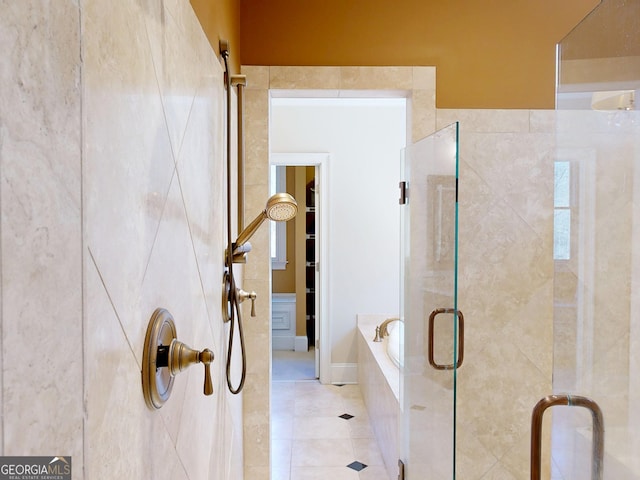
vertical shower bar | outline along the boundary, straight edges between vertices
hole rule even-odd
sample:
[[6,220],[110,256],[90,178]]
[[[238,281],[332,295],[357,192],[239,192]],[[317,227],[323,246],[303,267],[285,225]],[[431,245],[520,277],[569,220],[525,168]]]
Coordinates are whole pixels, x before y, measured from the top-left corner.
[[550,395],[540,400],[533,409],[532,415],[531,448],[531,480],[540,480],[541,476],[541,443],[542,421],[544,413],[547,408],[559,405],[570,406],[578,406],[586,408],[591,412],[593,425],[592,430],[592,455],[591,480],[603,480],[604,448],[604,422],[602,412],[597,403],[590,399],[585,397],[569,395]]
[[246,85],[246,75],[231,75],[231,84],[237,87],[237,156],[238,160],[237,171],[237,183],[238,193],[237,197],[238,233],[244,230],[244,203],[245,197],[244,193],[245,189],[244,170],[245,159],[244,148],[244,118],[243,114],[244,108],[244,88]]

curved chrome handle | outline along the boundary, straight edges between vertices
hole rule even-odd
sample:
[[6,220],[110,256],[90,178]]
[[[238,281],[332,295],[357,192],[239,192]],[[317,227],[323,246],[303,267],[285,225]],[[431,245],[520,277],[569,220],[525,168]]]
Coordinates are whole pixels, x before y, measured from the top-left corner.
[[[432,311],[429,317],[428,336],[428,356],[429,364],[434,368],[438,370],[451,370],[459,368],[463,364],[464,348],[464,317],[461,311],[451,308],[439,308]],[[458,345],[457,360],[455,364],[441,365],[436,362],[434,356],[434,326],[436,316],[444,313],[453,313],[457,317],[458,325]]]

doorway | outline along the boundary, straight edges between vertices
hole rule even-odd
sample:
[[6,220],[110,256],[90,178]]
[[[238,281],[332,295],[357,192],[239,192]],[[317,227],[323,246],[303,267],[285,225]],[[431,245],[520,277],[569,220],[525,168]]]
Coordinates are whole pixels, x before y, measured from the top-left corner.
[[[399,235],[398,189],[400,150],[406,143],[406,97],[374,98],[362,96],[336,98],[278,97],[270,99],[270,164],[318,165],[320,179],[316,187],[320,196],[319,218],[328,218],[328,228],[318,227],[319,261],[317,265],[319,276],[317,286],[319,313],[315,316],[318,322],[316,352],[320,383],[348,384],[357,382],[356,318],[359,313],[377,312],[393,316],[398,314],[398,267]],[[305,155],[317,155],[325,158],[306,160]],[[307,194],[295,192],[295,198],[304,198]],[[276,155],[284,155],[283,160],[273,160]],[[296,307],[305,309],[303,299]],[[331,153],[296,153],[306,151]]]
[[[271,99],[287,97],[320,97],[329,98],[350,97],[405,98],[407,102],[405,139],[421,138],[435,131],[435,68],[424,66],[390,67],[339,67],[251,66],[244,65],[241,70],[247,76],[251,99],[245,106],[246,133],[251,142],[246,151],[246,168],[251,178],[246,187],[247,196],[265,199],[268,195],[268,168],[270,151],[304,151],[325,152],[333,150],[299,145],[294,149],[274,149]],[[252,356],[254,368],[250,375],[254,387],[245,392],[245,400],[255,406],[251,424],[245,424],[245,449],[251,453],[251,466],[269,465],[269,455],[259,456],[270,441],[271,423],[270,404],[264,401],[265,392],[271,391],[271,346],[260,342],[250,342],[247,353]],[[332,345],[330,370],[332,382],[343,383],[347,373],[354,373],[353,358],[344,353],[351,350],[355,321],[352,312],[346,311],[344,301],[354,297],[332,295],[330,326],[338,342]],[[245,288],[260,288],[269,277],[260,275],[263,268],[268,271],[270,260],[268,256],[268,235],[261,235],[255,238],[253,265],[259,265],[260,269],[255,275],[245,277]],[[350,223],[353,204],[348,211],[342,198],[333,201],[332,196],[331,203],[337,206],[335,214],[341,221],[340,225],[325,234],[333,255],[341,238],[333,239],[334,232],[352,245],[360,239],[352,240],[350,232],[345,234],[342,227]],[[348,248],[330,272],[329,284],[340,293],[344,288],[343,269],[354,253],[360,255],[362,249]],[[251,324],[252,334],[269,339],[270,322]],[[333,166],[341,164],[332,152],[331,173],[339,181],[353,179],[353,175],[344,174]],[[256,304],[258,315],[269,317],[267,302]],[[336,184],[333,178],[324,190],[333,195]],[[352,285],[358,286],[362,279],[348,277]],[[396,184],[392,202],[397,205],[398,193]],[[384,298],[376,292],[368,294],[368,298]],[[370,305],[369,310],[384,310],[377,305]],[[379,279],[383,277],[370,275],[364,280]],[[289,137],[301,140],[292,132]],[[376,211],[367,205],[366,212]],[[379,244],[378,238],[369,234]],[[321,341],[327,333],[323,330]],[[327,373],[321,369],[321,377]]]
[[298,214],[294,222],[274,224],[271,231],[272,281],[272,372],[274,380],[319,380],[323,383],[323,371],[329,371],[321,366],[328,360],[321,347],[325,343],[322,338],[329,327],[321,319],[326,310],[326,272],[321,266],[321,258],[326,258],[324,232],[326,228],[327,197],[321,194],[321,188],[327,176],[329,153],[272,153],[270,157],[271,173],[271,190],[286,191],[298,200]]

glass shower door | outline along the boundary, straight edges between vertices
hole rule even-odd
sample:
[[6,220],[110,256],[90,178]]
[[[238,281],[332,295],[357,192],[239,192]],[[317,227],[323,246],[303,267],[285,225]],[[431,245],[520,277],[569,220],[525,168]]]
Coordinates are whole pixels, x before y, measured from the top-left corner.
[[463,361],[463,318],[457,307],[457,222],[458,166],[458,124],[455,123],[404,149],[401,197],[401,313],[404,324],[404,345],[401,364],[401,386],[400,459],[405,479],[420,480],[442,480],[455,477],[456,374]]
[[[638,99],[640,92],[640,3],[623,0],[604,0],[558,44],[558,66],[554,216],[554,336],[553,391],[555,397],[569,397],[572,401],[554,409],[551,418],[551,479],[640,480],[640,144],[640,113]],[[571,408],[577,397],[586,398],[601,411],[601,422],[593,421],[588,408]]]

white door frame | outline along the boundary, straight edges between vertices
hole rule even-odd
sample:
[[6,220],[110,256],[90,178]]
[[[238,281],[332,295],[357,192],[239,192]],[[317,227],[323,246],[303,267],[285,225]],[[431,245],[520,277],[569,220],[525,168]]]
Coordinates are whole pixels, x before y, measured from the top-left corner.
[[316,233],[316,240],[319,256],[316,260],[318,265],[317,270],[319,274],[319,282],[316,295],[316,308],[317,312],[316,321],[316,338],[320,342],[316,349],[316,372],[322,384],[331,383],[330,332],[330,323],[326,317],[329,310],[328,265],[328,226],[327,215],[329,204],[329,194],[328,187],[330,153],[312,153],[302,152],[300,153],[270,153],[270,165],[285,166],[315,166],[317,171],[316,184],[318,203],[316,207],[317,224],[319,227]]

